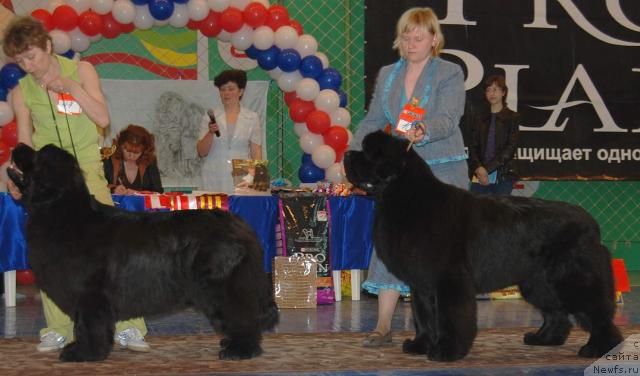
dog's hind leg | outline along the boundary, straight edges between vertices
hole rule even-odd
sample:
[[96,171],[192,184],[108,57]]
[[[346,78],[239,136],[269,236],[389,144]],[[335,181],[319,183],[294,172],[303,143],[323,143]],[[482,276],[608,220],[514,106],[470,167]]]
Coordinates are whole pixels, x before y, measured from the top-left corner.
[[75,341],[64,347],[60,355],[60,360],[65,361],[83,362],[84,361],[98,361],[106,359],[109,355],[112,349],[115,324],[115,317],[108,299],[104,294],[94,291],[86,292],[79,300],[74,319],[74,331]]
[[623,341],[622,335],[613,322],[616,306],[614,300],[614,283],[609,251],[603,246],[598,244],[596,249],[588,249],[584,248],[579,250],[583,254],[590,254],[590,257],[586,257],[579,263],[583,265],[579,270],[573,270],[564,280],[559,292],[568,308],[569,312],[573,313],[579,325],[584,329],[590,332],[590,337],[587,343],[579,351],[578,355],[584,357],[601,357],[618,344]]
[[524,335],[524,343],[528,345],[545,346],[552,346],[564,344],[571,330],[572,326],[567,313],[563,311],[562,306],[555,292],[544,278],[538,278],[519,285],[522,296],[528,302],[541,311],[543,318],[543,325],[535,332],[529,332]]

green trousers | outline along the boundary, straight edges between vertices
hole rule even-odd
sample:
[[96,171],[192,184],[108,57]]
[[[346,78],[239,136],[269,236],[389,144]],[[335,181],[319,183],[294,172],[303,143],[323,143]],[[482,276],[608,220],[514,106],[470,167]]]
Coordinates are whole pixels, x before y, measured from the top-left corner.
[[[74,322],[41,290],[41,295],[46,323],[47,327],[40,330],[40,336],[52,331],[64,336],[67,338],[67,343],[74,339]],[[81,165],[82,170],[89,190],[99,202],[113,206],[112,198],[105,179],[101,162],[96,163]],[[147,329],[143,318],[138,318],[117,322],[115,329],[117,333],[129,328],[135,328],[139,330],[144,337],[147,333]]]

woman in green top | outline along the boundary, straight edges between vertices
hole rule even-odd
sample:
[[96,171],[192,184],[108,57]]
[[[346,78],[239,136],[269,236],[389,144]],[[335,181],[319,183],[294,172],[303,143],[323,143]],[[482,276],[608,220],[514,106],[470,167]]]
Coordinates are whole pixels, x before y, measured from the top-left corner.
[[[104,175],[99,151],[97,127],[106,128],[109,123],[108,107],[95,69],[89,62],[76,62],[52,53],[52,39],[40,22],[30,17],[23,17],[12,22],[5,31],[3,42],[4,53],[13,59],[27,74],[11,92],[11,101],[16,118],[18,131],[18,141],[39,149],[48,144],[55,144],[75,155],[84,174],[89,191],[102,203],[114,205]],[[59,350],[73,340],[73,322],[42,292],[42,299],[47,327],[41,330],[41,342],[36,349],[42,352]],[[114,339],[122,346],[137,351],[149,351],[149,346],[144,340],[146,325],[141,317],[116,324],[116,335]],[[21,194],[13,184],[9,184],[9,190],[14,198],[20,198]]]

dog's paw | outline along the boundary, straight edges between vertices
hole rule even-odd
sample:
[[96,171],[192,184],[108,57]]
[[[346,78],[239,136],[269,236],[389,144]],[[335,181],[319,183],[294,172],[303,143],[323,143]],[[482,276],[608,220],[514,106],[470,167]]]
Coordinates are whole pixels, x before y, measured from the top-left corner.
[[418,355],[422,355],[427,354],[428,350],[428,346],[425,341],[419,341],[408,339],[403,342],[402,349],[404,353],[409,354]]
[[428,359],[432,361],[454,361],[463,358],[468,352],[468,348],[467,350],[461,349],[452,342],[443,341],[429,349],[427,356]]
[[222,338],[219,343],[220,347],[225,348],[229,345],[230,341],[230,339],[226,338]]
[[262,350],[260,346],[256,345],[251,347],[227,340],[226,346],[219,352],[219,359],[226,360],[240,360],[253,358],[258,356],[262,354]]
[[548,338],[546,338],[536,332],[529,332],[524,335],[524,342],[526,345],[537,346],[559,346],[564,344],[566,340],[566,336],[559,336]]
[[59,357],[60,360],[66,362],[75,362],[98,361],[105,360],[109,353],[102,354],[98,354],[94,352],[89,352],[83,349],[77,342],[73,342],[73,343],[66,345],[62,350]]

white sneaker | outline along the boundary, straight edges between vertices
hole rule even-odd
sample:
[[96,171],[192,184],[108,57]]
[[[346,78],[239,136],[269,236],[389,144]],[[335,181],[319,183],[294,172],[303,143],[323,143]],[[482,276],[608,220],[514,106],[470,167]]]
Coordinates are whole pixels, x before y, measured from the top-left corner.
[[114,341],[124,348],[127,348],[133,351],[144,352],[148,352],[150,348],[149,344],[145,342],[144,338],[141,333],[137,328],[127,328],[119,333],[114,337]]
[[62,349],[65,345],[66,339],[67,338],[56,332],[52,331],[48,332],[40,337],[41,342],[37,346],[37,351],[42,352],[49,352],[56,351]]

